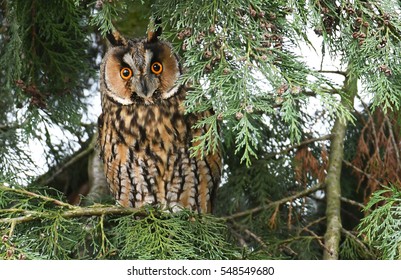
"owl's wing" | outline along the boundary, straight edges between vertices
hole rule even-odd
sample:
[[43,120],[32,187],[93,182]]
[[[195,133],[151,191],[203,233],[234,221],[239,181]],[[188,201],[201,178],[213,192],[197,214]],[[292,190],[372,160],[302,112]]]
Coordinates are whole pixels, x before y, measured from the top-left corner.
[[[205,167],[200,171],[205,178],[211,177],[208,184],[210,198],[210,202],[209,209],[213,209],[214,199],[215,201],[216,192],[221,180],[222,170],[222,158],[221,143],[216,144],[213,149],[208,152],[206,150],[209,143],[206,143],[204,152],[199,151],[196,155],[198,161],[205,162]],[[204,126],[193,131],[193,138],[192,147],[199,145],[200,141],[196,141],[197,137],[208,134],[208,131],[212,128],[208,125]],[[215,113],[211,110],[209,110],[196,115],[193,125],[194,125],[199,121],[205,118],[209,117]],[[210,134],[211,139],[207,139],[204,141],[211,142],[215,142],[215,133]],[[217,132],[220,133],[220,131]]]

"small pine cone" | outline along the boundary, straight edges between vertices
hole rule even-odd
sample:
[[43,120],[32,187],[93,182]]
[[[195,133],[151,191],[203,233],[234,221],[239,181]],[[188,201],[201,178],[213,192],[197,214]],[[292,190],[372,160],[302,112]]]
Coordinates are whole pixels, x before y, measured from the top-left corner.
[[239,120],[243,118],[243,113],[241,112],[237,112],[235,115],[236,119]]

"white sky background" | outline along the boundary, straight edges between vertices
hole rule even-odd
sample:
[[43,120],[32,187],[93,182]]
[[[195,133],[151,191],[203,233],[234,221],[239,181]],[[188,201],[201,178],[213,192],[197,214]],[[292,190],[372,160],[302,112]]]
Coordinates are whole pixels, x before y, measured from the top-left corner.
[[[97,123],[97,119],[101,112],[101,101],[99,89],[99,80],[97,77],[97,81],[93,81],[91,88],[84,90],[84,96],[90,96],[88,103],[87,115],[84,115],[82,122],[85,123]],[[39,139],[35,138],[36,139],[29,139],[28,146],[31,156],[31,158],[35,164],[36,170],[32,171],[27,175],[35,176],[43,174],[48,170],[46,162],[45,154],[46,148],[43,144]],[[72,138],[73,136],[68,137],[69,133],[66,131],[62,131],[59,126],[49,128],[49,131],[54,139],[59,139]],[[96,60],[96,64],[100,66],[101,58],[100,53]],[[99,69],[96,75],[99,76]],[[81,148],[77,144],[77,149]],[[42,126],[41,130],[44,131],[44,129]]]
[[[39,168],[29,174],[33,176],[39,175],[45,173],[48,169],[46,164],[45,153],[46,146],[40,139],[36,138],[34,139],[29,139],[28,145],[30,152],[31,158],[35,164],[35,166]],[[85,89],[85,96],[92,96],[88,101],[89,104],[87,117],[85,114],[82,123],[97,123],[97,119],[101,112],[101,104],[100,93],[98,90],[98,82],[94,83],[90,89]],[[62,131],[60,127],[56,126],[53,126],[48,128],[51,135],[55,141],[60,138],[60,142],[65,139],[73,139],[73,136],[67,131]],[[37,129],[44,131],[44,127],[40,127]],[[81,148],[77,143],[77,149]]]
[[[319,70],[332,71],[342,71],[341,66],[340,58],[335,58],[330,55],[328,50],[326,50],[326,54],[323,57],[322,50],[322,46],[323,38],[316,35],[314,31],[310,30],[307,35],[309,40],[313,45],[313,49],[305,43],[301,44],[300,49],[294,51],[304,58],[304,62],[313,69],[319,71]],[[326,122],[324,118],[319,118],[312,128],[313,132],[319,132],[319,135],[315,135],[316,137],[325,135],[330,133],[331,126]],[[314,115],[315,112],[322,109],[321,105],[321,101],[317,98],[308,98],[307,112],[311,115]],[[341,86],[345,78],[342,75],[336,74],[326,73],[321,74],[329,78],[335,83]]]

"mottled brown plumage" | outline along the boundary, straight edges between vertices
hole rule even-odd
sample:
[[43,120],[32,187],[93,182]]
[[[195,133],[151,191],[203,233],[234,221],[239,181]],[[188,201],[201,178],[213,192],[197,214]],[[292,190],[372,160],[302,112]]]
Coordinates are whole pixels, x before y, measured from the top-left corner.
[[198,120],[210,115],[210,111],[199,114],[185,114],[183,103],[188,88],[178,83],[181,71],[177,56],[173,52],[169,44],[156,38],[161,32],[149,32],[146,39],[126,40],[115,31],[109,40],[113,44],[104,57],[101,67],[102,114],[99,118],[99,145],[107,180],[114,197],[124,207],[140,207],[145,204],[157,204],[175,210],[185,207],[201,213],[211,212],[213,195],[220,181],[222,163],[219,150],[202,158],[201,155],[190,156],[194,137],[201,135],[207,131],[208,127],[193,129]]

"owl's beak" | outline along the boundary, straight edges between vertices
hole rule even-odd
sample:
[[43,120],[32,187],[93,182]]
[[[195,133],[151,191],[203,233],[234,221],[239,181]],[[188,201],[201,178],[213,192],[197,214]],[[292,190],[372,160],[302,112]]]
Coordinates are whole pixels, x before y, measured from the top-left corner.
[[150,97],[149,94],[148,86],[146,81],[145,79],[141,79],[140,81],[142,92],[145,97]]
[[138,77],[134,77],[131,84],[131,90],[132,94],[131,99],[135,99],[138,97],[142,98],[145,100],[150,100],[157,89],[157,84],[154,79],[150,79],[145,75]]
[[138,96],[145,99],[148,99],[152,97],[154,93],[157,88],[157,85],[148,80],[146,76],[140,78],[135,80],[132,85],[132,92]]

